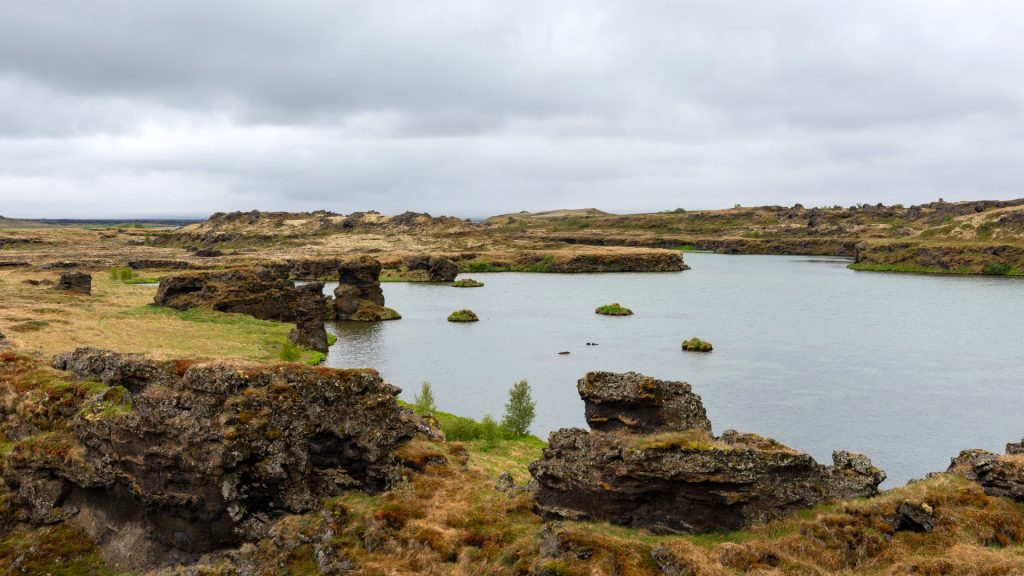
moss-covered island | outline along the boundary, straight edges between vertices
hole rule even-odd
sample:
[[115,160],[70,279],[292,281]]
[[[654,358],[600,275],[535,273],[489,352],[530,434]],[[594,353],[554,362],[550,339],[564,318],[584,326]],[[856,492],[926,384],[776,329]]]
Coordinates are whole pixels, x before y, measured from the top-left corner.
[[698,352],[709,352],[713,350],[712,344],[697,337],[693,337],[688,340],[683,341],[681,346],[683,351]]
[[483,287],[484,283],[475,280],[471,278],[463,278],[465,279],[460,279],[453,282],[452,287],[465,288]]
[[478,316],[471,310],[467,309],[462,309],[451,313],[446,319],[450,322],[455,322],[459,323],[468,322],[475,322],[479,320]]
[[633,315],[633,311],[630,309],[622,306],[618,303],[613,303],[598,307],[595,311],[596,314],[611,316],[626,316]]

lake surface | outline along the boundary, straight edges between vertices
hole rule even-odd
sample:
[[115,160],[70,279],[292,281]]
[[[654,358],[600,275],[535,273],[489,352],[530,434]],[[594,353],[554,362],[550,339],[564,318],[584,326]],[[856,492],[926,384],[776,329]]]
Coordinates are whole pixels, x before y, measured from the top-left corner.
[[[888,487],[943,469],[962,448],[984,448],[1002,453],[1005,443],[1024,437],[1024,281],[1014,278],[929,276],[856,272],[846,269],[847,260],[813,257],[687,254],[690,271],[676,273],[560,275],[507,273],[470,275],[487,286],[463,290],[444,285],[384,283],[387,305],[399,311],[404,319],[376,324],[336,323],[327,327],[339,337],[326,362],[334,367],[372,367],[403,390],[402,397],[410,402],[424,380],[431,382],[441,410],[478,418],[487,413],[501,416],[509,387],[520,379],[529,379],[538,407],[533,432],[542,437],[559,427],[586,426],[575,382],[589,370],[635,371],[662,379],[688,381],[703,399],[716,434],[730,428],[770,436],[830,464],[832,450],[862,451],[889,474]],[[715,351],[705,355],[682,352],[680,342],[694,335],[713,342]],[[634,309],[631,317],[605,317],[594,314],[594,308],[614,301]],[[447,323],[447,314],[462,307],[474,310],[482,320],[471,324]]]

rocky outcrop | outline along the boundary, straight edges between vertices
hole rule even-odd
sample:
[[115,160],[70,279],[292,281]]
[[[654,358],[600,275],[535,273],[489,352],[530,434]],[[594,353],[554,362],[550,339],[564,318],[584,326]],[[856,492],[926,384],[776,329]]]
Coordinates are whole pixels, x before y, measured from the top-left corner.
[[294,288],[301,296],[296,300],[292,311],[296,328],[290,332],[289,337],[290,341],[297,345],[324,353],[328,351],[327,335],[324,320],[328,312],[327,304],[323,294],[323,282],[314,282]]
[[1020,448],[1022,443],[1008,443],[1006,455],[999,455],[988,451],[977,449],[962,451],[957,457],[953,458],[947,472],[958,475],[979,484],[988,495],[1010,498],[1018,502],[1024,502],[1024,458],[1020,457]]
[[324,322],[329,313],[321,282],[296,287],[288,277],[288,270],[283,267],[264,267],[259,268],[186,273],[161,278],[154,303],[180,309],[207,308],[223,312],[246,314],[261,319],[295,323],[296,327],[289,335],[290,341],[298,345],[325,353],[329,350]]
[[577,387],[579,395],[584,400],[586,422],[592,430],[606,432],[624,429],[643,434],[695,429],[711,432],[711,426],[700,398],[687,383],[663,381],[634,372],[625,373],[591,372],[578,381]]
[[344,259],[338,258],[319,258],[317,259],[305,259],[289,260],[288,264],[292,273],[296,279],[303,280],[317,280],[329,278],[334,279],[337,275],[339,269],[344,261]]
[[339,284],[334,293],[334,305],[338,320],[369,321],[376,321],[396,319],[400,318],[397,312],[384,306],[384,298],[379,279],[381,270],[381,263],[368,255],[344,260],[338,268]]
[[764,522],[796,508],[808,507],[827,500],[874,495],[886,475],[861,454],[834,452],[832,466],[821,465],[808,455],[761,436],[730,431],[714,438],[700,399],[685,383],[660,381],[637,374],[592,373],[578,383],[592,430],[566,429],[553,432],[542,459],[531,464],[529,470],[539,485],[535,507],[543,517],[582,520],[601,520],[663,532],[729,531]]
[[409,258],[406,262],[407,271],[426,271],[427,275],[427,280],[433,282],[453,282],[458,274],[459,271],[457,263],[448,258],[439,256],[418,255]]
[[70,272],[66,273],[62,273],[58,282],[54,288],[56,290],[69,292],[87,295],[91,295],[91,285],[92,279],[91,274],[75,272]]
[[132,259],[127,262],[128,266],[133,269],[195,269],[202,268],[187,261],[166,259]]
[[68,521],[77,524],[106,549],[121,570],[187,561],[204,552],[264,537],[276,517],[318,509],[324,499],[351,490],[383,491],[401,477],[395,450],[418,431],[419,419],[394,401],[400,390],[384,382],[374,370],[335,370],[292,364],[264,365],[221,363],[160,362],[137,356],[86,348],[56,357],[53,366],[102,383],[72,417],[66,431],[15,442],[2,474],[29,522]]

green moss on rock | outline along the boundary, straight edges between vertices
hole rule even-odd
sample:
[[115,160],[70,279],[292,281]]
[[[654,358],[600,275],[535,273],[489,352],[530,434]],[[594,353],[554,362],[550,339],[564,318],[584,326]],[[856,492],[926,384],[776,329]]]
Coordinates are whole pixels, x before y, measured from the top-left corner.
[[622,306],[618,303],[614,303],[612,304],[605,305],[598,307],[595,311],[597,314],[613,316],[627,316],[633,314],[632,310]]
[[712,351],[713,347],[711,343],[696,337],[690,339],[682,342],[682,350],[694,352],[708,352]]
[[470,288],[475,287],[481,287],[485,284],[470,278],[456,280],[452,285],[454,287]]
[[475,322],[479,320],[476,314],[471,310],[467,309],[463,309],[454,312],[448,316],[447,320],[450,322]]

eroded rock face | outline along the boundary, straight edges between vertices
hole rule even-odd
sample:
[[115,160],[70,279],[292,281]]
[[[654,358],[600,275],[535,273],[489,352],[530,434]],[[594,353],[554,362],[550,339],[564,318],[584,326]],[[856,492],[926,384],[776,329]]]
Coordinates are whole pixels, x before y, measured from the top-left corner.
[[327,302],[322,293],[323,284],[318,282],[296,287],[288,277],[288,267],[277,266],[230,270],[195,272],[162,277],[154,303],[179,309],[208,308],[219,311],[245,314],[261,319],[295,323],[296,327],[289,335],[289,339],[295,344],[325,353],[329,350],[324,322],[328,312]]
[[406,266],[409,271],[415,271],[422,270],[427,272],[427,279],[432,282],[452,282],[458,274],[458,265],[452,260],[446,257],[425,255],[417,255],[411,257],[406,260]]
[[693,393],[690,385],[683,382],[662,381],[634,372],[625,373],[591,372],[577,382],[578,391],[585,404],[585,414],[588,426],[593,430],[606,431],[625,429],[640,433],[694,429],[712,431],[699,395]]
[[861,454],[834,452],[832,466],[821,465],[808,455],[761,436],[730,431],[714,437],[699,397],[685,383],[660,381],[637,374],[590,373],[579,381],[579,390],[587,405],[587,418],[593,430],[565,429],[553,432],[542,459],[531,464],[529,470],[540,486],[536,499],[537,511],[547,518],[606,521],[663,532],[728,531],[767,521],[796,508],[812,506],[826,500],[874,495],[886,475]]
[[1020,458],[1019,443],[1013,443],[1007,445],[1007,454],[1001,455],[978,449],[962,451],[957,457],[953,458],[947,472],[956,474],[979,484],[988,495],[993,496],[1007,497],[1019,502],[1024,502],[1024,459]]
[[295,321],[295,311],[299,304],[309,296],[305,292],[295,287],[288,277],[288,270],[283,267],[259,267],[212,271],[191,272],[161,277],[154,303],[182,310],[193,308],[209,308],[217,311],[246,314],[260,319],[290,322]]
[[353,489],[373,491],[385,489],[400,477],[394,450],[417,432],[418,418],[394,401],[400,390],[384,382],[374,370],[334,370],[294,364],[265,365],[217,363],[158,362],[139,356],[86,348],[56,357],[54,366],[74,371],[76,377],[96,379],[108,384],[73,417],[68,431],[49,439],[45,451],[32,444],[16,445],[3,472],[5,481],[17,491],[21,505],[39,522],[63,519],[78,523],[109,552],[128,548],[122,565],[127,568],[189,560],[196,554],[261,538],[276,516],[315,510],[325,498]]
[[91,274],[75,272],[69,272],[67,273],[62,273],[59,280],[54,289],[58,290],[87,295],[91,295],[91,285],[92,279]]
[[334,292],[334,304],[338,320],[369,321],[379,321],[401,318],[396,312],[384,306],[384,298],[379,279],[381,270],[381,263],[368,255],[344,260],[339,267],[339,285]]

